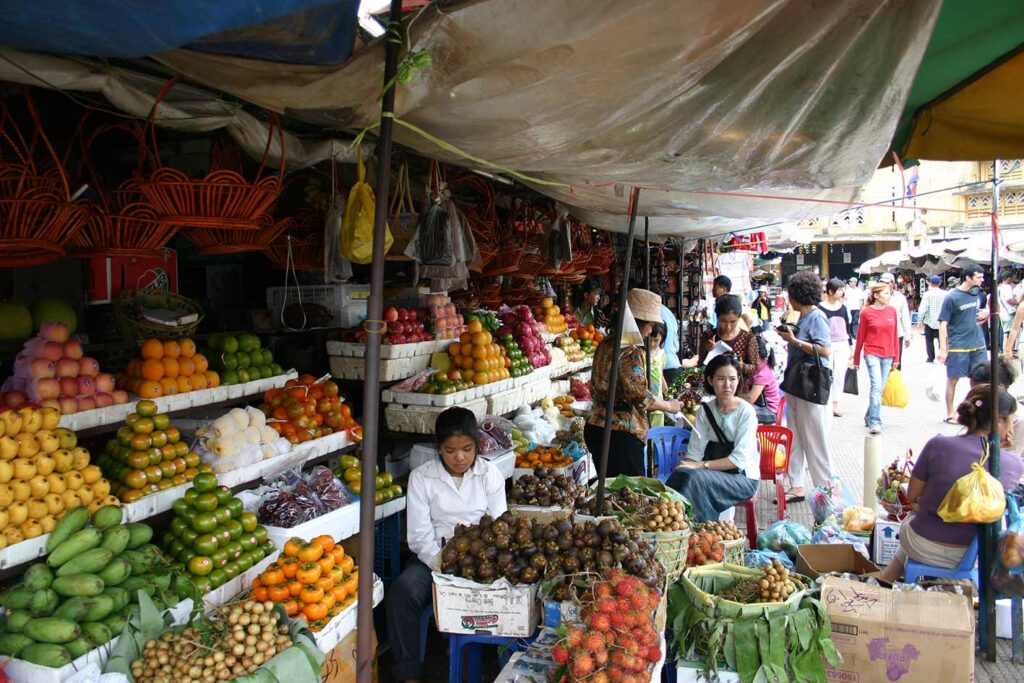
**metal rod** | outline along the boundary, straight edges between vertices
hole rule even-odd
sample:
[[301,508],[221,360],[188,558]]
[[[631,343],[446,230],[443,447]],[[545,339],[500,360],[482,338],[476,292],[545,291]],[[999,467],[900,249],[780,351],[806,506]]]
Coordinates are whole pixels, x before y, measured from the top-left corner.
[[614,411],[623,329],[629,282],[629,277],[640,188],[632,187],[629,201],[629,223],[620,290],[620,297],[613,335],[613,358],[608,380],[608,392],[605,405],[605,421],[603,429],[601,449],[598,466],[597,514],[602,516],[611,434],[611,417]]
[[[989,472],[998,479],[1000,475],[1000,442],[998,422],[999,388],[998,380],[1000,329],[999,319],[998,280],[999,239],[998,222],[998,212],[1000,193],[999,162],[998,158],[993,162],[991,226],[991,262],[992,279],[990,283],[989,309],[990,313],[988,330],[990,347],[991,389],[990,401],[992,418],[989,437],[990,443]],[[996,658],[995,609],[995,592],[990,583],[991,570],[996,559],[996,548],[999,526],[996,522],[980,526],[979,588],[981,608],[979,618],[979,640],[986,659],[994,662]]]
[[650,290],[651,288],[650,261],[649,227],[649,217],[645,216],[644,227],[644,261],[645,283],[645,289]]
[[392,128],[396,85],[388,86],[396,74],[399,50],[402,46],[401,29],[402,0],[391,0],[388,30],[386,34],[383,82],[386,89],[383,96],[377,152],[376,197],[370,292],[367,307],[368,328],[365,355],[365,377],[363,389],[363,419],[364,435],[362,455],[361,492],[359,527],[359,563],[363,570],[359,572],[357,612],[357,663],[356,680],[360,683],[372,683],[374,654],[372,650],[373,622],[373,563],[375,535],[375,507],[373,497],[378,446],[380,391],[379,379],[383,308],[383,289],[385,258],[385,235],[388,206],[392,151]]

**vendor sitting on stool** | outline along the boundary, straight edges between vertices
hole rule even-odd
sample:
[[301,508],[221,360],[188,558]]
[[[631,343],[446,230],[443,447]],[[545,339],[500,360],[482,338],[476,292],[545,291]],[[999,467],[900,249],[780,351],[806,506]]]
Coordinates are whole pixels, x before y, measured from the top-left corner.
[[436,418],[435,429],[439,458],[414,469],[410,475],[407,492],[407,542],[416,557],[411,559],[386,595],[386,613],[390,646],[394,654],[394,680],[417,681],[424,679],[424,662],[420,659],[421,613],[432,603],[432,586],[431,561],[441,550],[445,540],[452,538],[456,524],[473,525],[486,514],[496,518],[507,510],[503,479],[497,469],[478,456],[478,426],[473,412],[460,407],[451,407]]
[[713,358],[705,367],[705,385],[714,398],[701,404],[684,459],[666,483],[687,498],[692,503],[692,515],[695,522],[717,521],[723,511],[752,497],[757,489],[760,477],[760,456],[756,434],[758,423],[754,407],[736,395],[739,383],[739,361],[735,354],[721,354]]

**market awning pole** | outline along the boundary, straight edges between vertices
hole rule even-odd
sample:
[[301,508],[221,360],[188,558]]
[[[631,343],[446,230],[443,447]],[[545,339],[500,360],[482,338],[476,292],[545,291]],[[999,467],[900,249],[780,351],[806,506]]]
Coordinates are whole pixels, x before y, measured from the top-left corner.
[[[993,161],[991,224],[991,264],[992,280],[990,284],[989,311],[989,331],[990,353],[992,419],[990,427],[990,445],[989,472],[998,479],[1000,475],[1000,440],[997,416],[999,402],[998,367],[1000,334],[998,288],[999,233],[998,226],[998,211],[1000,195],[999,159]],[[980,526],[979,588],[981,608],[979,618],[979,640],[987,660],[995,662],[996,658],[995,625],[995,594],[990,583],[991,570],[996,559],[996,548],[1000,524],[993,523]]]
[[398,54],[402,45],[401,30],[401,0],[391,0],[388,29],[385,40],[384,89],[377,153],[376,199],[370,289],[367,307],[367,337],[365,353],[365,375],[363,391],[363,428],[361,491],[359,526],[359,559],[357,617],[357,665],[356,680],[360,683],[372,683],[374,654],[372,650],[373,622],[373,563],[375,532],[375,508],[374,499],[379,423],[380,390],[379,379],[383,308],[383,287],[385,256],[385,235],[388,206],[392,151],[392,115],[394,111],[396,85],[391,84],[397,70]]
[[597,514],[602,516],[611,434],[611,416],[614,411],[623,329],[629,284],[629,278],[639,194],[639,187],[632,187],[629,201],[629,223],[620,290],[619,304],[614,327],[614,353],[608,381],[608,393],[605,405],[605,422],[602,437],[602,443],[598,466]]
[[645,216],[644,235],[644,255],[645,289],[651,290],[650,264],[649,228],[649,217]]

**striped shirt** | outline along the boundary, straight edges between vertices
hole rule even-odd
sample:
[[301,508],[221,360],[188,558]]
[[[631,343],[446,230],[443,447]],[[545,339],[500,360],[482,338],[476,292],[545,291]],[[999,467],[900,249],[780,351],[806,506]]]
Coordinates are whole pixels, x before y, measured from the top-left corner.
[[936,331],[939,327],[939,315],[946,292],[940,288],[936,287],[930,287],[923,297],[919,309],[919,315],[924,325]]

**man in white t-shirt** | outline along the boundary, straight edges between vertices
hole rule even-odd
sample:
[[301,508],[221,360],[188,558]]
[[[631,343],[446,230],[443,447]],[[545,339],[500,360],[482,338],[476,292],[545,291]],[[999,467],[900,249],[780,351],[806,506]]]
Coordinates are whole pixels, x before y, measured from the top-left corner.
[[913,332],[907,299],[903,293],[897,288],[894,276],[890,273],[883,273],[879,278],[880,282],[888,284],[892,293],[890,300],[889,305],[895,309],[897,314],[897,327],[899,342],[904,348],[909,348]]
[[852,338],[856,338],[859,321],[860,312],[863,304],[864,296],[864,292],[860,289],[857,277],[851,277],[848,282],[849,286],[845,290],[845,304],[850,314],[850,334]]
[[997,288],[997,294],[999,302],[999,312],[1002,329],[1006,331],[1013,316],[1016,309],[1014,291],[1015,284],[1012,271],[1006,270],[1000,274],[1000,281]]

